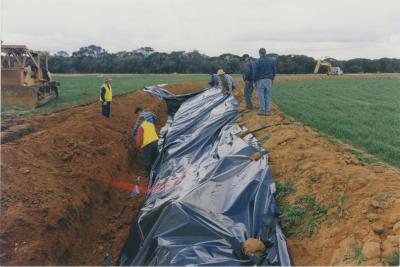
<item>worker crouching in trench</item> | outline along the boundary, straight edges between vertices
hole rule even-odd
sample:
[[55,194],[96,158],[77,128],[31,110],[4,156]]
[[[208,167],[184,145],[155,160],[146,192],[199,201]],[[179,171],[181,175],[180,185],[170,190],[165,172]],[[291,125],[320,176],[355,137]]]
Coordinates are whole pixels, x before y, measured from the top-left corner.
[[141,107],[136,107],[135,114],[139,116],[134,127],[133,126],[131,134],[134,138],[136,146],[141,152],[145,169],[148,175],[150,173],[152,166],[158,155],[158,141],[159,137],[156,131],[155,125],[157,118],[153,113],[144,111]]

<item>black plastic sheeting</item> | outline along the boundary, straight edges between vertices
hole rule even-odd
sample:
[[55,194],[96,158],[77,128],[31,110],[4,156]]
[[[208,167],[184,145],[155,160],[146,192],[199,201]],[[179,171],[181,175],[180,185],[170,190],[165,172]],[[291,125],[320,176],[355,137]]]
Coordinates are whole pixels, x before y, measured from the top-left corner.
[[[267,154],[252,134],[247,134],[244,138],[240,138],[240,134],[243,130],[235,121],[240,114],[237,110],[239,102],[232,96],[226,96],[219,89],[213,88],[204,91],[182,102],[183,96],[175,101],[166,91],[152,86],[147,91],[164,98],[166,93],[174,107],[180,102],[180,107],[161,132],[162,137],[161,152],[153,167],[149,182],[149,192],[146,197],[145,203],[131,229],[118,261],[118,265],[282,265],[289,266],[291,262],[287,249],[285,239],[277,219],[279,212],[274,196],[275,184],[269,167]],[[267,245],[267,256],[261,257],[243,255],[242,246],[246,238],[258,238]],[[255,162],[248,158],[258,151],[262,153],[262,157]]]
[[176,113],[179,108],[184,101],[193,96],[203,92],[205,89],[204,90],[186,94],[178,95],[176,95],[162,88],[154,86],[149,86],[144,89],[145,93],[146,92],[152,93],[160,97],[166,101],[167,105],[167,110],[169,115],[172,116]]

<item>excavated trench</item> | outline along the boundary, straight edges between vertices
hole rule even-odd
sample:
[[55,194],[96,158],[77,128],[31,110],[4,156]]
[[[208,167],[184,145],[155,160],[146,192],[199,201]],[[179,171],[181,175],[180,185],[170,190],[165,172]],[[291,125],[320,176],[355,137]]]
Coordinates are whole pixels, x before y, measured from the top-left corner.
[[[129,195],[136,177],[145,175],[140,157],[134,149],[129,135],[136,118],[133,113],[135,107],[140,106],[158,116],[157,129],[164,125],[167,117],[166,106],[162,99],[141,91],[118,98],[112,104],[111,120],[106,120],[101,117],[98,103],[91,104],[48,114],[35,116],[18,123],[18,125],[28,125],[32,130],[2,145],[1,158],[2,179],[1,183],[0,258],[1,265],[101,265],[107,255],[111,255],[111,262],[114,264],[128,235],[129,228],[144,200],[144,195],[134,198]],[[193,91],[202,88],[202,84],[187,84],[183,85],[168,86],[168,90],[177,93]]]

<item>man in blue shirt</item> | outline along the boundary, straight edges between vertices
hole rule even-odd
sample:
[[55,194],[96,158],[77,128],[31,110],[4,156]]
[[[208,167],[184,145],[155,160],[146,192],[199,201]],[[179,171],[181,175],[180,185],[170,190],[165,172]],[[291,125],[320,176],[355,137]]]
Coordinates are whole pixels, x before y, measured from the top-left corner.
[[260,58],[256,61],[253,72],[254,80],[256,83],[256,92],[259,104],[259,110],[258,115],[265,116],[270,115],[270,105],[272,94],[272,86],[276,73],[276,64],[275,59],[266,56],[266,52],[265,48],[260,48],[259,51]]
[[243,68],[243,80],[245,84],[244,93],[246,104],[247,109],[246,112],[252,111],[253,109],[252,97],[253,89],[253,82],[254,84],[253,77],[253,67],[254,63],[253,61],[248,54],[244,54],[242,57],[243,61],[244,59]]
[[211,74],[209,85],[212,87],[217,87],[219,83],[218,76],[215,74]]

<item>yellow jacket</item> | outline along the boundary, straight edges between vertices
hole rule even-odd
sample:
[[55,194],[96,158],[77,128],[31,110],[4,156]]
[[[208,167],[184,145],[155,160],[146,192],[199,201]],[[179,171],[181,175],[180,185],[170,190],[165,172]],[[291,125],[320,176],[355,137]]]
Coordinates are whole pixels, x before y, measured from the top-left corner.
[[[112,90],[111,83],[108,87],[106,83],[104,83],[101,85],[101,89],[104,88],[105,88],[104,98],[106,102],[108,102],[112,101]],[[100,96],[100,101],[102,101],[102,99]]]
[[135,140],[137,147],[143,148],[149,144],[154,142],[158,140],[159,138],[156,132],[155,126],[154,124],[147,121],[143,121],[143,122],[137,131],[136,135],[135,136]]

